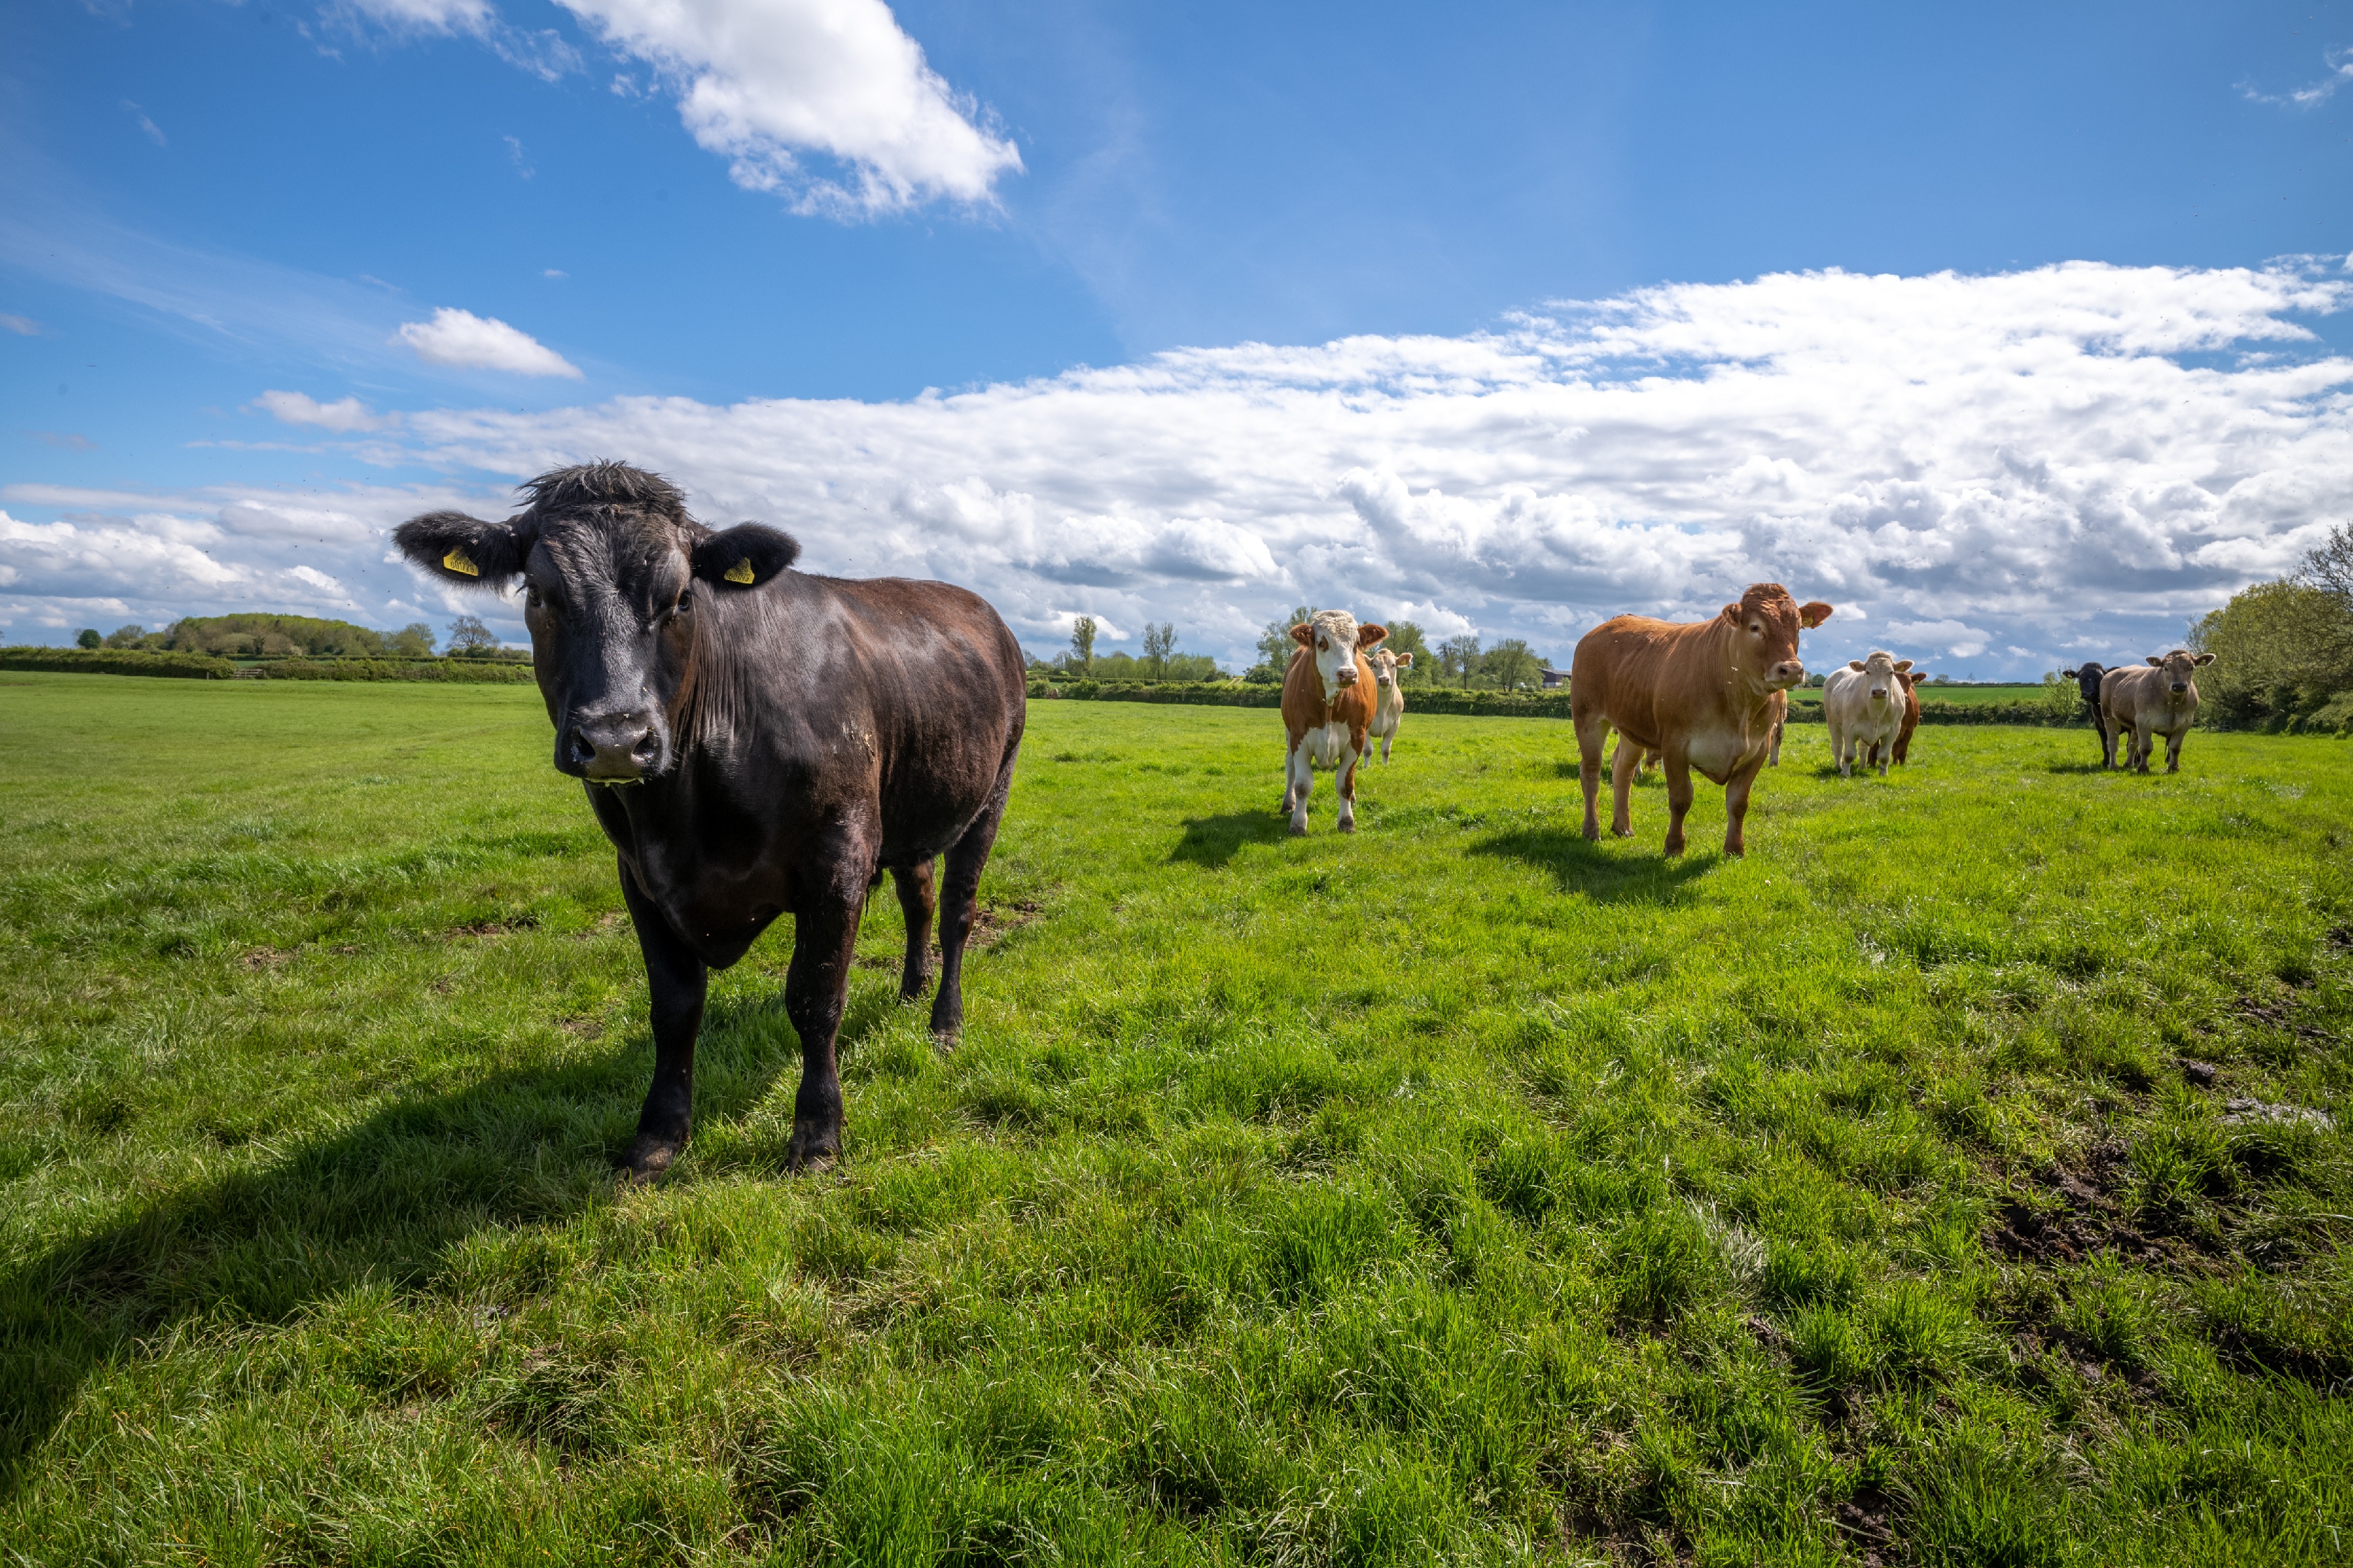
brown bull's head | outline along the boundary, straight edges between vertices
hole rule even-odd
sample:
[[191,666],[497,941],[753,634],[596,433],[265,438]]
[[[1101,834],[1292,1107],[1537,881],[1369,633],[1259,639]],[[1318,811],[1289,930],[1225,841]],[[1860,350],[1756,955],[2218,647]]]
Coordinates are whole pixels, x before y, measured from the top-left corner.
[[1799,633],[1820,626],[1833,614],[1831,605],[1814,601],[1800,606],[1780,584],[1752,584],[1738,603],[1724,605],[1720,618],[1730,627],[1733,668],[1759,692],[1783,691],[1801,684],[1806,671],[1799,654]]
[[597,784],[620,784],[662,775],[674,763],[678,710],[691,682],[703,596],[750,593],[789,567],[799,549],[790,536],[752,522],[715,533],[687,515],[681,492],[660,477],[616,462],[553,470],[523,487],[533,499],[522,513],[497,523],[450,511],[421,515],[395,530],[395,542],[410,560],[446,582],[503,591],[521,578],[539,685],[556,731],[554,763],[559,771]]

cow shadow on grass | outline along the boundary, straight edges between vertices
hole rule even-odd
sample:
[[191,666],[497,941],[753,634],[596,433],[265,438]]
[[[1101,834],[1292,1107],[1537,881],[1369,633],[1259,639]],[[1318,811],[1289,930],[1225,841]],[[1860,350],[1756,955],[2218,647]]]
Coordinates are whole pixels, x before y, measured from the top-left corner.
[[1228,865],[1246,844],[1278,844],[1287,836],[1288,819],[1271,808],[1263,811],[1246,811],[1184,820],[1183,835],[1169,855],[1169,861],[1191,863],[1216,869]]
[[[364,1282],[427,1294],[450,1287],[449,1258],[466,1238],[487,1228],[556,1223],[614,1199],[617,1160],[630,1141],[651,1069],[651,1044],[640,1021],[619,1047],[600,1058],[500,1072],[450,1092],[391,1104],[342,1132],[298,1147],[270,1166],[186,1187],[112,1225],[56,1245],[0,1278],[0,1500],[14,1495],[37,1468],[40,1450],[95,1370],[142,1354],[142,1347],[182,1323],[213,1319],[278,1324]],[[783,1014],[780,984],[773,994],[712,1000],[697,1049],[696,1120],[700,1130],[748,1116],[783,1073],[797,1078],[798,1041]],[[776,1131],[775,1160],[781,1168],[790,1117]]]
[[1585,839],[1577,828],[1555,826],[1523,829],[1492,836],[1470,846],[1469,854],[1514,858],[1552,873],[1561,891],[1577,891],[1603,903],[1672,904],[1680,901],[1683,886],[1709,871],[1722,856],[1695,848],[1680,858],[1668,859],[1653,847],[1663,838],[1665,826],[1662,821],[1649,831],[1655,836],[1647,852],[1630,855]]

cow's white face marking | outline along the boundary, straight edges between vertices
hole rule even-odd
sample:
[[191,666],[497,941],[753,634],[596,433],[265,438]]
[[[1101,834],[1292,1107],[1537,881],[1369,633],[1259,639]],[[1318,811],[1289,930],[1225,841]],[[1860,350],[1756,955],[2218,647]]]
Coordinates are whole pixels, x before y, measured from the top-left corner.
[[1314,659],[1324,700],[1333,702],[1343,689],[1356,681],[1356,648],[1359,628],[1353,616],[1338,611],[1317,612],[1303,627],[1294,628],[1294,638],[1304,633],[1305,642]]

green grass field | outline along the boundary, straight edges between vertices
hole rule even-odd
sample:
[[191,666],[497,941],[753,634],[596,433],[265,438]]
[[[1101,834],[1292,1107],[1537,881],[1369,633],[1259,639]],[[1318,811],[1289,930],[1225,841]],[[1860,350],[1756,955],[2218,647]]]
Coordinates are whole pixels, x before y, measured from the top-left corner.
[[1282,836],[1276,716],[1209,708],[1039,701],[985,900],[990,944],[967,968],[968,1034],[945,1055],[895,998],[896,903],[871,912],[843,1038],[849,1151],[823,1177],[783,1176],[797,1052],[779,1000],[787,932],[713,984],[693,1149],[664,1184],[624,1192],[612,1178],[649,1070],[644,984],[607,853],[575,786],[555,776],[534,690],[0,677],[0,1552],[34,1563],[2338,1563],[2353,1553],[2353,781],[2332,742],[2195,733],[2178,777],[2100,773],[2087,731],[1927,729],[1895,777],[1838,781],[1814,727],[1759,784],[1745,862],[1721,859],[1722,793],[1703,787],[1687,861],[1662,864],[1663,788],[1639,791],[1634,840],[1585,845],[1566,724],[1409,716],[1395,764],[1365,779],[1358,836],[1334,836],[1328,776],[1303,842]]

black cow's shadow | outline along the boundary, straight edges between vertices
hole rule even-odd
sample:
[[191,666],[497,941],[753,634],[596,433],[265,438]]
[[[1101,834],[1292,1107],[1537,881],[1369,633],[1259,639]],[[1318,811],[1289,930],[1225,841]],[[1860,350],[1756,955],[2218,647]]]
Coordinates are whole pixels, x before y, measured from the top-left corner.
[[[1577,891],[1602,903],[1676,903],[1683,886],[1712,868],[1723,857],[1715,851],[1688,851],[1683,858],[1670,859],[1654,850],[1631,856],[1612,852],[1602,844],[1588,841],[1576,827],[1545,826],[1498,834],[1472,844],[1470,854],[1515,858],[1550,872],[1562,891]],[[1663,840],[1664,821],[1651,829],[1653,845]],[[1636,841],[1644,836],[1639,827]]]
[[[448,1093],[390,1105],[336,1135],[297,1147],[268,1169],[237,1173],[169,1195],[121,1222],[58,1244],[0,1278],[0,1498],[15,1495],[89,1375],[179,1323],[223,1315],[280,1323],[314,1303],[368,1281],[430,1293],[447,1274],[448,1256],[469,1237],[485,1228],[559,1222],[615,1196],[617,1160],[631,1138],[651,1069],[651,1045],[641,1022],[622,1047],[599,1059],[501,1072]],[[697,1128],[743,1117],[762,1102],[779,1072],[798,1062],[798,1040],[775,995],[713,999],[698,1049]]]
[[1276,844],[1287,836],[1288,819],[1271,808],[1264,811],[1246,811],[1184,820],[1184,834],[1168,856],[1169,861],[1192,863],[1213,868],[1222,868],[1232,860],[1245,844]]

